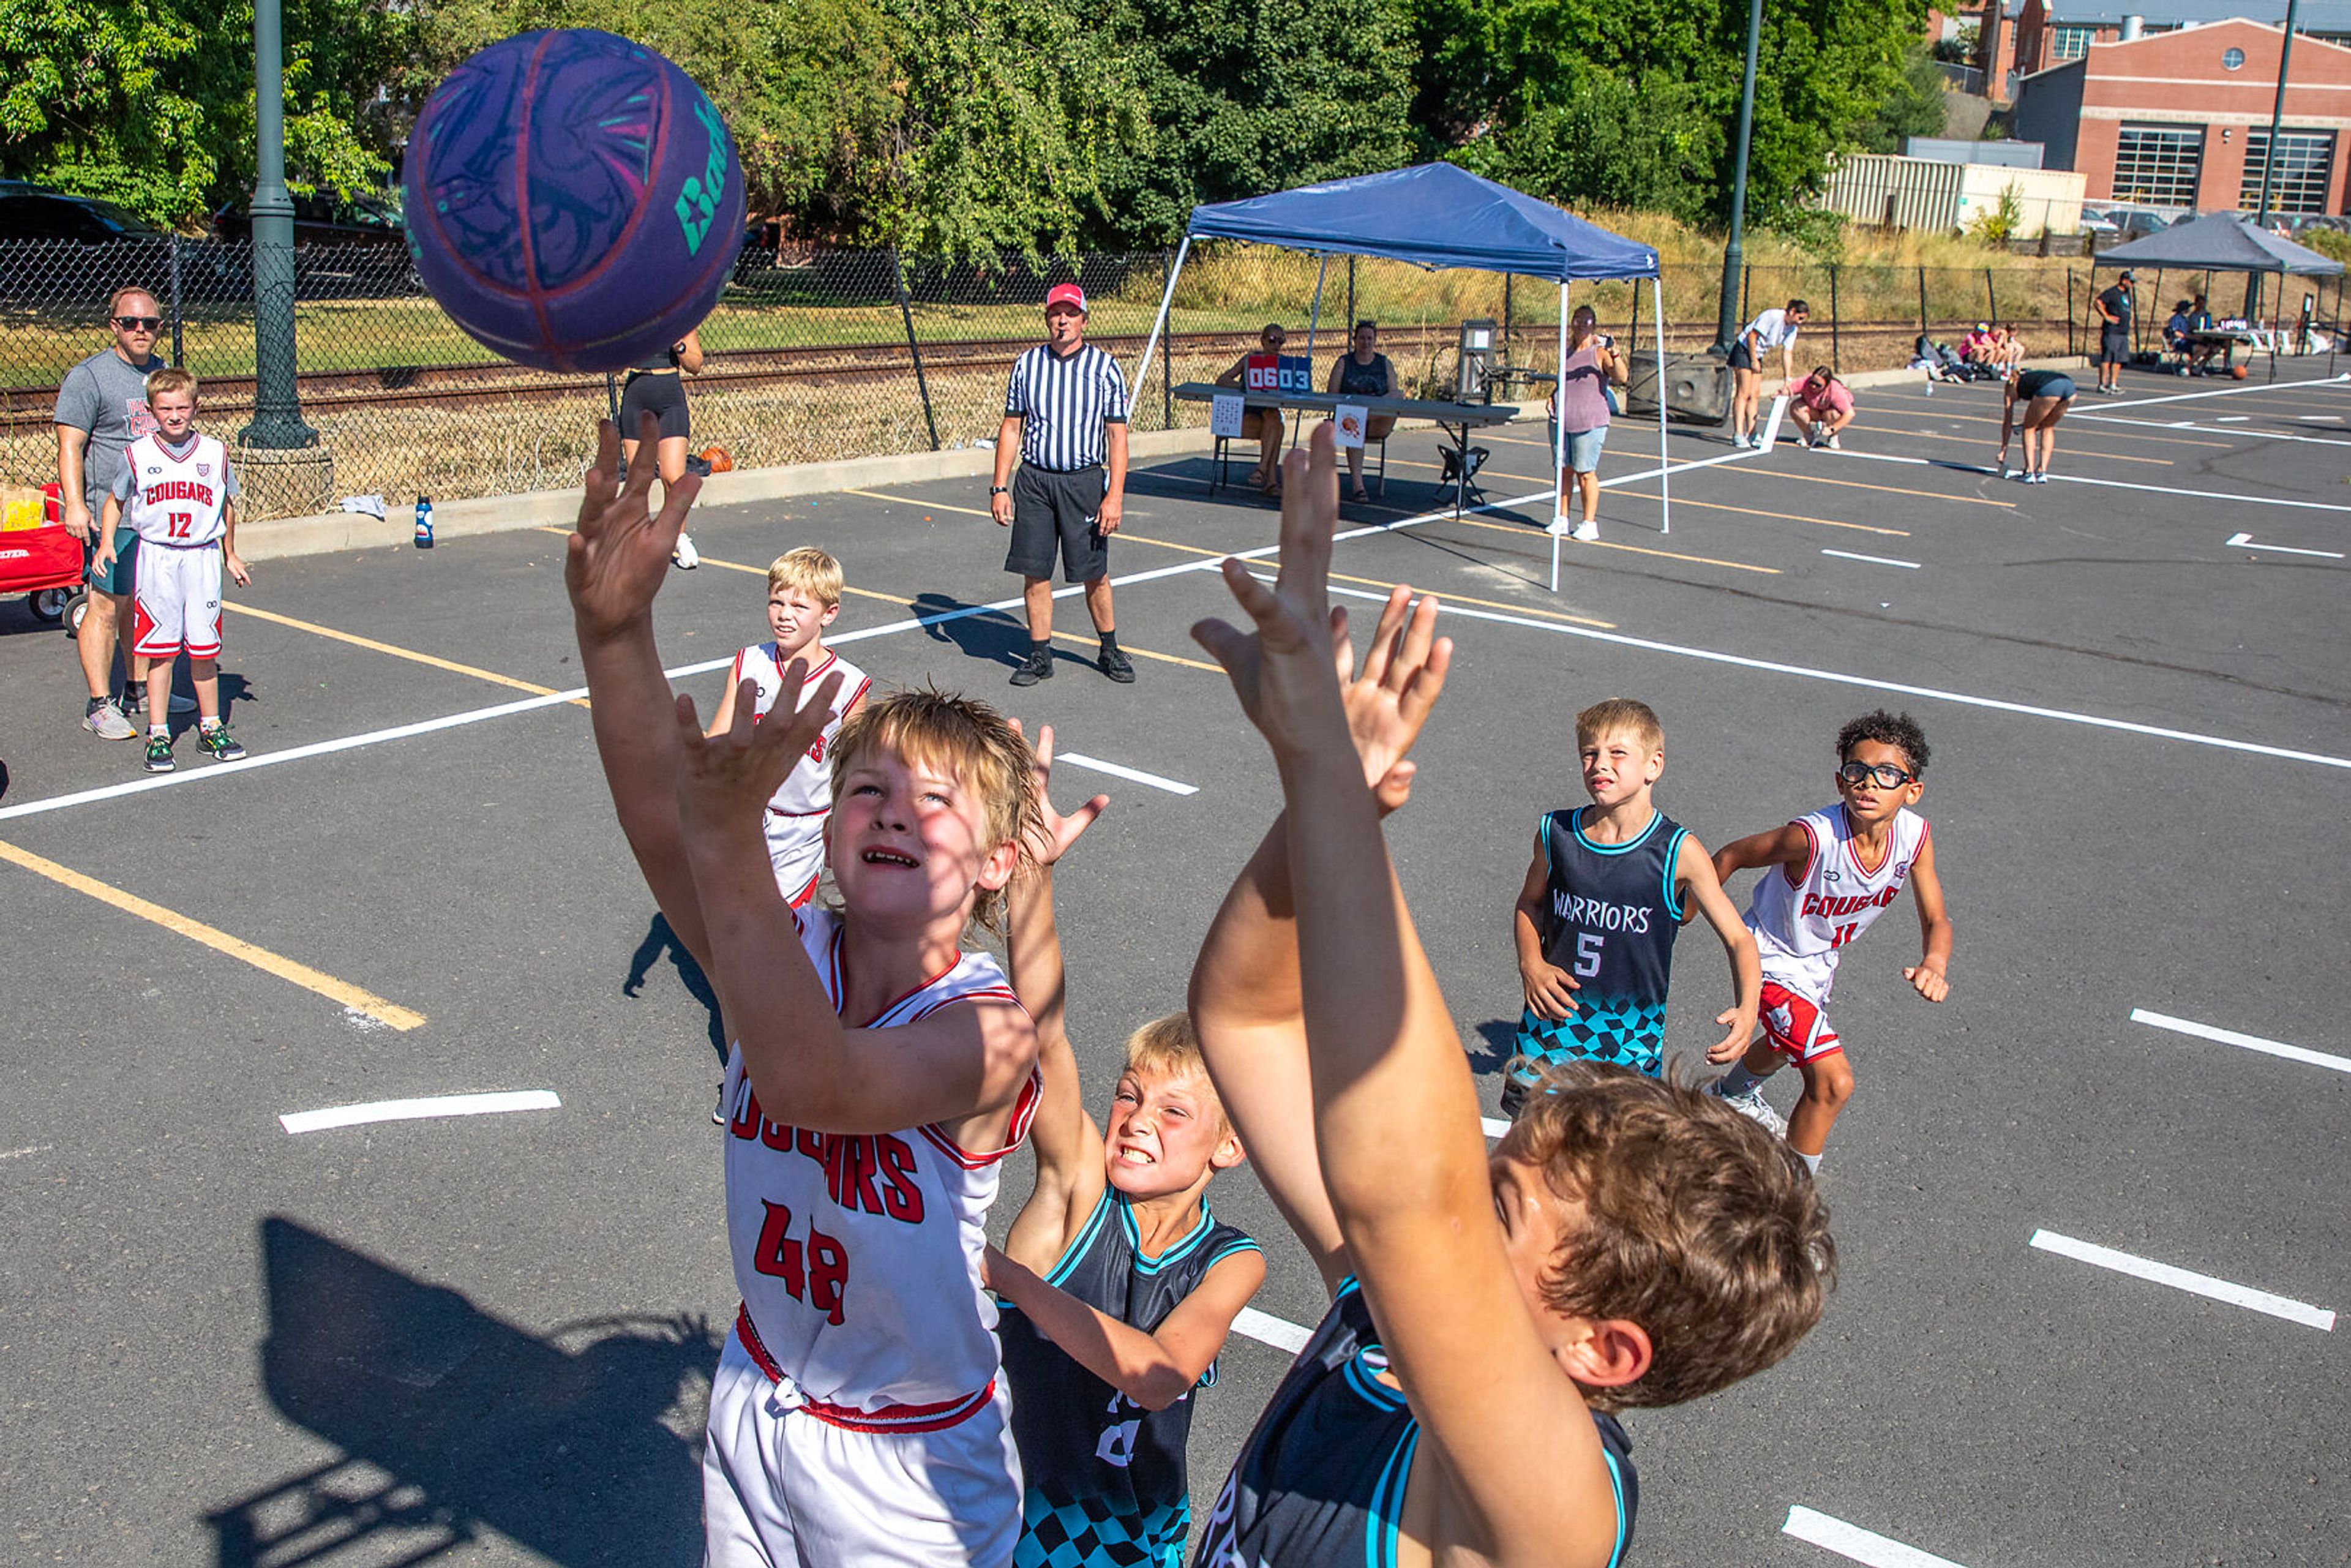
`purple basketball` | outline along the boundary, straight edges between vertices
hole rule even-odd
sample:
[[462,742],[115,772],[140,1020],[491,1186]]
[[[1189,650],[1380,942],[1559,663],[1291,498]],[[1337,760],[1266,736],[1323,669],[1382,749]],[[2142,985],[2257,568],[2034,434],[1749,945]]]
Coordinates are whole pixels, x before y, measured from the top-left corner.
[[428,100],[413,129],[403,173],[409,248],[426,287],[455,321],[484,345],[513,361],[552,371],[606,371],[656,358],[705,318],[730,274],[743,232],[747,196],[731,135],[705,92],[677,67],[656,52],[604,31],[571,29],[528,32],[485,48],[455,69]]

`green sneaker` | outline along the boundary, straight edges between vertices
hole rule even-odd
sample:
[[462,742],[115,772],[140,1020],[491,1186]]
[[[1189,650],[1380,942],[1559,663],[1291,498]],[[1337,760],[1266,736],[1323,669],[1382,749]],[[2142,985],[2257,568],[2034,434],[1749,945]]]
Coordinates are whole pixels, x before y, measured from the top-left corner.
[[175,767],[170,737],[150,733],[147,738],[144,761],[144,768],[151,773],[166,773],[173,771]]
[[246,751],[230,734],[225,722],[199,727],[199,744],[203,750],[215,761],[225,762],[242,759],[247,755]]

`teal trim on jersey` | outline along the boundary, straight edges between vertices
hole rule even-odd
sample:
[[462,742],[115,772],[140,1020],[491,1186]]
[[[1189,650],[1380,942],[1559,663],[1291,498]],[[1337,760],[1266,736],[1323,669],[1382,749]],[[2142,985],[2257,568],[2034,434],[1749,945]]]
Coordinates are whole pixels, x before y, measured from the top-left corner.
[[1656,830],[1663,818],[1662,813],[1654,809],[1650,821],[1636,837],[1620,845],[1604,845],[1590,840],[1582,831],[1581,819],[1585,808],[1578,808],[1570,814],[1571,830],[1579,843],[1593,853],[1609,856],[1624,854],[1640,847]]
[[1107,1218],[1115,1190],[1106,1186],[1081,1230],[1070,1242],[1050,1272],[1045,1278],[1046,1282],[1058,1288],[1063,1285],[1071,1269],[1092,1247]]
[[1350,1387],[1367,1402],[1381,1409],[1392,1411],[1405,1408],[1407,1402],[1403,1395],[1379,1382],[1375,1371],[1365,1363],[1365,1352],[1377,1347],[1365,1347],[1343,1364],[1343,1375]]
[[1262,1247],[1252,1239],[1243,1236],[1229,1240],[1207,1262],[1207,1267],[1212,1269],[1228,1258],[1245,1252],[1257,1252],[1262,1254]]
[[1408,1424],[1374,1487],[1367,1526],[1365,1568],[1393,1568],[1396,1562],[1400,1523],[1419,1434],[1417,1421]]
[[1154,1275],[1203,1245],[1214,1228],[1213,1219],[1205,1197],[1201,1201],[1195,1227],[1155,1258],[1146,1255],[1142,1248],[1139,1230],[1133,1218],[1131,1206],[1123,1195],[1115,1193],[1115,1189],[1105,1189],[1116,1197],[1118,1212],[1134,1260],[1133,1268],[1144,1276]]
[[1608,1467],[1617,1522],[1615,1541],[1607,1568],[1619,1568],[1628,1542],[1622,1474],[1616,1456],[1604,1445],[1603,1456]]
[[1688,837],[1688,830],[1677,827],[1665,850],[1663,875],[1664,905],[1671,918],[1678,925],[1687,917],[1677,896],[1676,870],[1679,850],[1684,840]]

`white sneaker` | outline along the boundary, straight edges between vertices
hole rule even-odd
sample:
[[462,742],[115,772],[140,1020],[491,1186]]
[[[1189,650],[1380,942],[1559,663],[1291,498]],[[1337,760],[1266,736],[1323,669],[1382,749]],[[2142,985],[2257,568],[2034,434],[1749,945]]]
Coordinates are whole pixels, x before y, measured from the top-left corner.
[[1822,444],[1830,451],[1842,451],[1841,443],[1836,434],[1831,433]]
[[107,700],[85,716],[84,727],[102,738],[112,740],[130,739],[136,731],[115,703]]
[[700,558],[696,549],[688,533],[681,532],[673,553],[673,562],[679,570],[691,570],[698,567]]
[[1587,519],[1578,524],[1569,535],[1572,539],[1580,542],[1597,542],[1600,537],[1596,520]]
[[1763,1099],[1758,1086],[1751,1086],[1742,1093],[1735,1095],[1722,1092],[1722,1079],[1718,1079],[1704,1086],[1703,1092],[1722,1100],[1729,1106],[1760,1124],[1774,1136],[1784,1136],[1787,1121]]

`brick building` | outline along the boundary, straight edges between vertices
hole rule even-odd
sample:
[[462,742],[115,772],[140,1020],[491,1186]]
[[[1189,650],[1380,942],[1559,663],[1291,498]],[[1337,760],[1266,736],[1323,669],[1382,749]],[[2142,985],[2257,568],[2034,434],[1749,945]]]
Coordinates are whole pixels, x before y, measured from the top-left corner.
[[[2087,198],[2201,210],[2256,210],[2276,88],[2283,33],[2280,26],[2236,19],[2086,44],[2080,57],[2026,74],[2018,83],[2012,123],[2016,138],[2046,143],[2046,166],[2082,172]],[[2345,185],[2351,170],[2351,49],[2296,32],[2271,205],[2275,214],[2343,214],[2351,210]],[[2304,0],[2306,16],[2321,0]]]
[[[1987,0],[1977,15],[1979,32],[1976,64],[1985,71],[1990,96],[2005,102],[2013,97],[2014,79],[2082,57],[2091,44],[2117,42],[2230,19],[2244,19],[2283,26],[2287,0]],[[2297,21],[2297,37],[2351,45],[2351,0],[2304,0]]]

